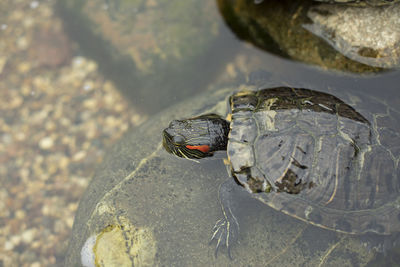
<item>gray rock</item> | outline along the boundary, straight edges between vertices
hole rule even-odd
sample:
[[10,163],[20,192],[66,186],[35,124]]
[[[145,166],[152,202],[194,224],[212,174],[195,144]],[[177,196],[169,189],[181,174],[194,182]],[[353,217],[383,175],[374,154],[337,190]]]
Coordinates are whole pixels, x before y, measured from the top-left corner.
[[400,68],[400,5],[395,5],[376,8],[371,7],[363,8],[350,6],[336,5],[320,5],[311,8],[308,12],[308,17],[312,20],[313,24],[305,24],[304,27],[316,35],[322,38],[338,51],[351,59],[370,66],[384,68]]
[[256,5],[253,1],[239,0],[218,0],[219,8],[225,20],[235,34],[240,38],[262,49],[280,56],[289,58],[311,64],[317,65],[325,69],[332,69],[360,73],[378,72],[399,67],[400,47],[400,13],[400,4],[381,6],[375,6],[367,5],[361,6],[334,4],[322,4],[315,1],[291,0],[268,0]]
[[[220,184],[229,178],[222,160],[224,153],[212,159],[203,160],[199,163],[175,157],[164,151],[161,142],[161,132],[172,119],[212,112],[223,114],[226,107],[226,99],[236,87],[227,87],[216,91],[211,91],[203,95],[194,97],[155,116],[135,130],[128,133],[110,152],[95,174],[78,208],[65,265],[70,266],[81,266],[81,255],[90,261],[95,256],[99,266],[104,266],[100,262],[107,262],[107,266],[214,266],[350,266],[354,261],[363,266],[374,256],[358,240],[348,235],[340,235],[332,231],[321,229],[300,221],[267,207],[255,199],[245,198],[240,203],[242,208],[238,218],[240,222],[240,243],[232,248],[233,261],[229,259],[225,251],[221,250],[217,258],[214,256],[215,243],[209,244],[214,223],[221,216],[221,210],[218,200],[218,189]],[[108,245],[109,249],[104,251],[104,244]]]

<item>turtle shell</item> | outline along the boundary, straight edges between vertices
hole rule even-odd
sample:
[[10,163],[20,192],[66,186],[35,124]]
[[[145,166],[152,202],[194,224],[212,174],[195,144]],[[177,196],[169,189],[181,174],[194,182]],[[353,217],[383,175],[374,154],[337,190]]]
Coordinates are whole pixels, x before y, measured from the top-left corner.
[[398,165],[399,155],[399,124],[400,113],[382,104],[383,114],[361,113],[333,95],[312,90],[281,87],[256,91],[235,93],[229,100],[232,114],[227,152],[233,177],[258,199],[277,210],[321,227],[341,232],[359,234],[370,232],[388,234],[400,231],[400,178]]

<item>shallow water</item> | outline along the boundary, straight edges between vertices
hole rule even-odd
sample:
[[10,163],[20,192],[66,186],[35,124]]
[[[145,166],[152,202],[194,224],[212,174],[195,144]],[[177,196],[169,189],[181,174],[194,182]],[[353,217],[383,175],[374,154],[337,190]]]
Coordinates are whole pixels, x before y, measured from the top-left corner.
[[[11,203],[11,210],[3,206],[1,217],[5,223],[0,237],[6,245],[0,249],[0,258],[5,266],[22,266],[32,264],[36,266],[58,266],[62,264],[66,251],[66,242],[71,232],[72,216],[96,165],[104,154],[105,148],[114,142],[129,127],[137,127],[137,121],[144,121],[148,115],[160,112],[161,106],[154,103],[163,102],[168,108],[185,99],[193,99],[202,91],[215,89],[215,84],[236,84],[254,70],[266,70],[274,81],[282,81],[282,85],[295,85],[328,91],[332,94],[346,92],[370,95],[386,101],[389,105],[398,107],[400,100],[400,71],[390,71],[367,76],[323,70],[317,67],[291,61],[263,51],[249,44],[241,42],[224,24],[221,17],[218,22],[221,38],[204,57],[209,60],[198,62],[208,75],[197,73],[200,78],[194,82],[189,75],[173,77],[162,82],[175,84],[175,79],[185,80],[185,84],[195,83],[196,90],[187,92],[165,91],[168,86],[153,91],[151,95],[135,100],[135,85],[127,90],[125,80],[107,73],[108,58],[97,57],[98,70],[86,70],[91,68],[87,62],[93,56],[84,49],[74,49],[69,61],[61,64],[46,63],[45,71],[42,67],[26,68],[26,62],[33,66],[39,61],[37,56],[29,57],[24,42],[40,29],[48,27],[55,20],[59,21],[58,14],[44,16],[53,10],[53,1],[41,3],[34,1],[5,1],[1,11],[12,15],[4,16],[0,33],[8,30],[7,40],[3,40],[1,60],[6,58],[7,65],[0,70],[1,91],[5,96],[3,102],[10,102],[16,95],[22,96],[24,104],[15,107],[5,108],[0,117],[5,124],[15,126],[12,131],[2,130],[2,180],[5,187],[1,196],[3,203]],[[255,256],[262,257],[272,266],[288,263],[302,253],[309,258],[328,256],[318,263],[323,265],[329,260],[344,258],[357,259],[357,256],[341,255],[342,250],[319,254],[322,246],[329,252],[329,247],[347,239],[319,229],[308,228],[306,224],[294,221],[275,211],[267,212],[265,206],[250,202],[245,207],[243,218],[244,240],[232,253],[241,253],[250,248]],[[217,201],[218,180],[208,183],[199,183],[197,189],[202,188],[207,191],[207,185],[214,185],[210,192],[205,193],[198,190],[187,197],[187,201],[200,209],[194,210],[185,205],[187,213],[178,210],[176,217],[188,221],[189,228],[181,231],[183,237],[189,238],[189,232],[198,230],[189,244],[194,246],[198,239],[205,244],[197,244],[207,252],[197,256],[195,249],[181,243],[174,249],[163,249],[158,257],[168,263],[182,264],[189,263],[184,255],[178,254],[179,249],[193,253],[204,262],[218,264],[214,261],[213,247],[207,244],[208,236],[220,211]],[[52,136],[53,126],[48,124],[50,114],[56,113],[57,105],[63,98],[49,99],[46,105],[39,102],[59,89],[64,96],[69,92],[75,92],[67,100],[66,114],[72,113],[68,108],[80,110],[69,119],[69,124],[60,128],[54,145],[47,149],[46,136]],[[93,114],[79,108],[85,105],[90,107],[90,101],[103,94],[105,80],[114,82],[118,90],[111,93],[104,92],[106,101],[98,100],[97,112],[112,119],[107,120],[97,119],[90,122],[96,129],[90,138],[84,137],[89,130],[81,125],[87,117],[94,118]],[[258,232],[267,231],[266,238],[279,236],[279,231],[286,231],[285,239],[277,243],[279,254],[257,253],[257,245],[251,241],[262,239]],[[33,111],[23,111],[30,103],[34,106],[37,124],[31,125],[28,119],[20,121],[20,113],[25,114]],[[216,163],[207,163],[217,172],[216,177],[222,182],[226,173],[223,166]],[[173,214],[169,214],[168,223],[162,224],[164,232],[180,232],[173,224]],[[19,133],[28,131],[32,141],[30,148],[14,140],[22,140]],[[104,1],[104,14],[113,17],[118,17],[118,8],[106,9],[112,0]],[[187,164],[161,154],[168,164]],[[23,32],[18,28],[16,20],[26,16]],[[266,227],[260,218],[268,219],[270,215],[274,216],[269,222],[276,228]],[[169,234],[157,233],[161,241],[166,246]],[[166,204],[160,199],[151,199],[152,205],[160,204],[156,210]],[[262,250],[276,251],[263,242]],[[138,140],[149,138],[147,132],[140,136],[135,135]],[[317,246],[320,236],[330,239]],[[65,90],[60,88],[60,79],[70,81],[64,84]],[[177,252],[176,258],[167,258],[170,251]],[[16,52],[8,42],[20,44]],[[202,171],[202,167],[189,165],[195,171]],[[225,256],[220,256],[225,265],[230,263]],[[384,258],[399,257],[389,252]],[[124,73],[126,69],[114,69],[115,73]],[[155,221],[148,223],[155,228],[160,222]],[[79,68],[79,60],[84,60],[84,67]],[[51,121],[63,121],[58,117],[52,117]],[[177,190],[176,194],[185,194],[184,190]],[[198,220],[198,214],[203,214],[205,218]],[[254,223],[257,232],[250,231]],[[301,227],[301,231],[293,231],[294,227]],[[78,246],[72,254],[78,256]],[[68,136],[74,137],[69,146]],[[143,154],[148,154],[147,148],[143,148]],[[111,109],[120,104],[123,108]],[[159,125],[160,130],[168,125]],[[352,262],[356,266],[364,263]],[[31,171],[27,173],[21,166]],[[88,43],[94,47],[97,43]],[[109,108],[110,114],[104,111]],[[134,121],[137,116],[142,118]],[[194,224],[197,220],[201,225]],[[28,47],[33,46],[34,40]],[[45,46],[39,42],[38,46]]]

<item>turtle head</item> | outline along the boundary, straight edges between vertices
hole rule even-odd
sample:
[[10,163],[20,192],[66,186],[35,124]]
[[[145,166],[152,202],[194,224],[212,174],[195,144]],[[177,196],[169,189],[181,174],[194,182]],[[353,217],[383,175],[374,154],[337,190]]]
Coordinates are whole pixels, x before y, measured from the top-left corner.
[[207,114],[196,117],[183,120],[173,120],[170,124],[168,128],[164,129],[163,134],[163,146],[168,152],[180,157],[187,158],[195,158],[199,159],[205,157],[212,156],[215,151],[220,150],[226,150],[229,128],[229,123],[216,114]]

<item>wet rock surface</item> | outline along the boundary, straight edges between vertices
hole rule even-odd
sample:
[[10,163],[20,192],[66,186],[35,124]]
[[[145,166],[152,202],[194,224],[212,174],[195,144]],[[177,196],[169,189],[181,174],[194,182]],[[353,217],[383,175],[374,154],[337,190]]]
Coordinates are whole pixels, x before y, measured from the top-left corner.
[[332,69],[360,73],[370,73],[399,67],[399,45],[400,37],[398,32],[400,13],[400,5],[396,4],[379,7],[367,6],[362,7],[349,5],[322,4],[312,1],[292,1],[288,0],[280,1],[275,0],[264,1],[260,4],[256,4],[250,1],[236,0],[218,0],[220,10],[226,22],[239,38],[245,40],[262,49],[284,57],[317,65],[325,69]]
[[[238,217],[241,224],[240,241],[232,250],[233,260],[229,259],[225,249],[220,249],[219,256],[215,257],[215,243],[209,244],[214,223],[221,215],[221,209],[217,198],[219,185],[229,177],[221,160],[208,160],[198,163],[174,157],[163,150],[161,143],[161,132],[172,119],[179,118],[183,114],[196,115],[206,111],[221,112],[226,106],[225,97],[233,88],[226,88],[220,91],[197,97],[195,101],[177,105],[152,118],[138,129],[130,132],[114,147],[96,173],[83,198],[77,214],[66,262],[66,266],[80,266],[80,254],[89,236],[98,235],[109,225],[113,225],[121,216],[128,219],[135,227],[150,229],[153,234],[157,252],[154,261],[154,266],[208,266],[212,265],[259,266],[346,266],[356,262],[364,266],[375,256],[358,239],[348,235],[338,235],[334,232],[312,226],[276,211],[251,198],[240,199],[240,203],[243,208]],[[215,109],[210,108],[219,101]]]
[[400,4],[376,8],[365,8],[336,5],[322,5],[311,8],[308,12],[308,16],[312,21],[312,23],[304,25],[306,29],[325,40],[338,51],[349,58],[355,61],[374,67],[378,67],[387,69],[400,67]]

